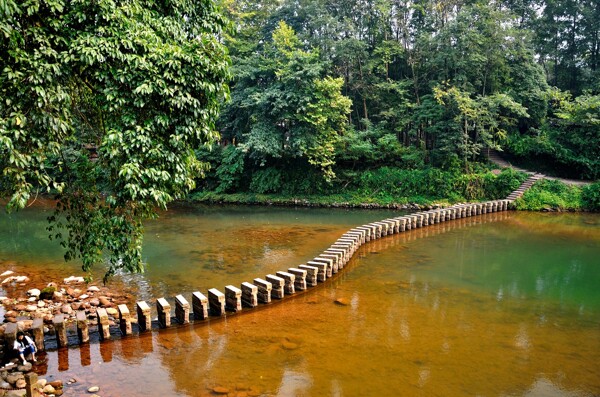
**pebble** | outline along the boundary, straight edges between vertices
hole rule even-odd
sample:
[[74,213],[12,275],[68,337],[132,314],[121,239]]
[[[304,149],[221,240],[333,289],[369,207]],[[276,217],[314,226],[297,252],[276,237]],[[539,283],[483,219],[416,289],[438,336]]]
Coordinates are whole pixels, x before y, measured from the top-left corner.
[[41,293],[42,292],[38,289],[35,288],[28,291],[27,292],[28,295],[34,297],[39,297],[39,296]]
[[53,394],[55,393],[55,389],[52,385],[48,384],[46,384],[43,389],[43,392],[47,394]]
[[93,386],[89,388],[88,387],[88,392],[91,393],[95,393],[99,391],[100,389],[100,387],[98,386]]
[[1,274],[0,273],[0,277],[4,277],[14,274],[14,272],[10,270],[8,270],[6,271]]
[[229,389],[225,387],[219,386],[217,386],[213,388],[212,391],[217,394],[227,394],[229,393]]
[[341,306],[347,306],[349,304],[347,300],[343,298],[339,298],[335,300],[334,303]]
[[98,292],[101,290],[96,286],[91,286],[89,287],[88,287],[87,291],[90,292]]

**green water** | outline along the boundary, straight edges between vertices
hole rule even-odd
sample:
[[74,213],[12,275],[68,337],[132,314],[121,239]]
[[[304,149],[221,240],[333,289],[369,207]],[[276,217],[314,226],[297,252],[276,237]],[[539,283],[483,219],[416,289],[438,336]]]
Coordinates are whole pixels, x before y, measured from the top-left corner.
[[[446,223],[387,237],[362,247],[341,274],[307,293],[240,315],[109,342],[49,352],[45,357],[44,376],[63,379],[76,378],[78,382],[65,388],[67,395],[84,395],[88,386],[101,385],[100,396],[210,396],[216,386],[226,389],[231,396],[600,396],[600,214],[534,214],[509,212],[485,215]],[[223,208],[211,209],[179,208],[148,227],[147,252],[149,271],[145,276],[121,276],[137,297],[159,293],[172,294],[242,281],[296,265],[314,256],[350,227],[391,215],[377,212],[292,210],[273,208]],[[10,251],[15,243],[0,248],[3,263],[34,274],[36,249]],[[66,267],[38,248],[43,263],[52,263],[53,271],[67,274],[77,267]],[[13,227],[21,227],[19,220],[11,220]],[[19,242],[14,232],[5,235]]]

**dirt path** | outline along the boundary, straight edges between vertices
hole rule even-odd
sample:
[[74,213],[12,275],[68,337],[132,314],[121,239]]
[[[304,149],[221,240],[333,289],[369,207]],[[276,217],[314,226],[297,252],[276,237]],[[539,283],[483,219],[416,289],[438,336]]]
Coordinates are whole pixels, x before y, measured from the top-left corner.
[[500,153],[494,150],[490,150],[488,154],[488,159],[493,163],[497,165],[502,168],[512,168],[517,171],[523,172],[531,175],[535,174],[542,175],[544,179],[557,180],[569,185],[583,186],[588,185],[595,181],[578,180],[562,178],[554,177],[545,175],[521,168],[514,166],[509,162],[502,157]]

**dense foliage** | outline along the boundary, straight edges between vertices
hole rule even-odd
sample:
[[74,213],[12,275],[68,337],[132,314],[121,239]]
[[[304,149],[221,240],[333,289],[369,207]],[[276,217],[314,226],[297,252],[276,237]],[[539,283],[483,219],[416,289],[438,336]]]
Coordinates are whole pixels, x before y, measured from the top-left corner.
[[[289,0],[252,2],[245,1],[226,2],[228,15],[239,29],[225,41],[230,49],[234,67],[232,98],[219,120],[222,147],[198,151],[199,158],[213,165],[202,188],[220,193],[233,192],[297,194],[328,194],[350,188],[369,189],[369,175],[382,175],[383,184],[410,172],[424,185],[435,172],[447,172],[453,182],[457,173],[484,175],[477,163],[484,160],[487,149],[502,150],[516,162],[528,161],[542,171],[578,178],[600,177],[599,127],[600,75],[597,70],[600,45],[600,27],[593,1],[553,3],[547,0],[496,1],[464,0],[360,1]],[[327,133],[305,121],[315,109],[320,109],[319,119],[328,121]],[[318,82],[328,81],[328,94],[319,96]],[[455,197],[476,198],[483,195],[457,193]],[[445,191],[432,182],[431,192]],[[350,98],[352,106],[340,103]]]
[[22,209],[37,192],[57,193],[58,206],[50,227],[52,237],[60,238],[67,249],[66,258],[81,257],[85,271],[106,256],[109,262],[107,277],[122,267],[135,272],[142,269],[141,253],[142,221],[154,215],[155,209],[184,196],[191,189],[204,166],[195,156],[194,149],[217,138],[214,126],[220,104],[228,94],[229,60],[220,39],[226,24],[212,0],[193,1],[181,0],[162,2],[138,0],[28,0],[24,1],[0,0],[0,70],[0,187],[3,194],[10,196],[9,209]]

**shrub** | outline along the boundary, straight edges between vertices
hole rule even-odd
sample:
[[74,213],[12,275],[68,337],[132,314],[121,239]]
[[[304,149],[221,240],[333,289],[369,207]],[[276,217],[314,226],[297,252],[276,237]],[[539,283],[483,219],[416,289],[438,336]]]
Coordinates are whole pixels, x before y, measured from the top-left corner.
[[600,182],[597,182],[586,186],[582,188],[582,195],[581,193],[582,204],[584,208],[594,211],[600,211]]

